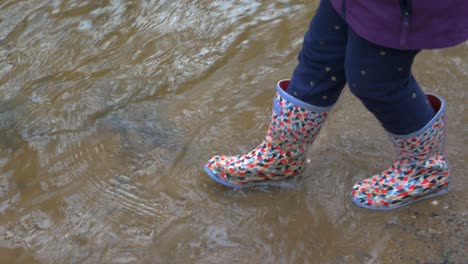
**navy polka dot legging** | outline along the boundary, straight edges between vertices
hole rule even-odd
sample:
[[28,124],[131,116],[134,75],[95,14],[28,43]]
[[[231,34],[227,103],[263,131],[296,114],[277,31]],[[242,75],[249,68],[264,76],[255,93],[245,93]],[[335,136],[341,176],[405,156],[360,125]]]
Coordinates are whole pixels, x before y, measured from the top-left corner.
[[293,73],[287,92],[302,101],[318,106],[330,106],[336,102],[346,82],[350,89],[377,118],[382,124],[386,130],[394,134],[404,135],[416,132],[427,124],[434,115],[434,110],[428,103],[424,93],[413,76],[411,70],[414,58],[420,50],[400,50],[388,48],[373,44],[358,36],[353,31],[333,8],[329,0],[322,0],[305,36],[302,49],[299,55],[299,62]]

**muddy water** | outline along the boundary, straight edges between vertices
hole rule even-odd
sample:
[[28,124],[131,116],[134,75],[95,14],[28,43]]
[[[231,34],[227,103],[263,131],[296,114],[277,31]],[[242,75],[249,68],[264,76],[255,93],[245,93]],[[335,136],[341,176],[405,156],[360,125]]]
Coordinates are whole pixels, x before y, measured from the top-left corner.
[[305,31],[318,1],[255,0],[172,1],[74,0],[5,0],[0,3],[0,263],[464,263],[468,257],[467,204],[468,198],[466,137],[468,116],[464,111],[468,70],[468,45],[461,45],[452,49],[423,52],[417,59],[414,72],[426,89],[446,98],[449,118],[447,149],[454,171],[456,187],[450,194],[391,212],[372,212],[353,206],[347,197],[353,182],[385,168],[392,160],[393,154],[384,132],[376,121],[348,91],[343,94],[316,143],[309,151],[310,164],[299,186],[288,189],[231,190],[211,182],[201,167],[212,154],[244,152],[259,143],[267,127],[276,80],[290,76]]

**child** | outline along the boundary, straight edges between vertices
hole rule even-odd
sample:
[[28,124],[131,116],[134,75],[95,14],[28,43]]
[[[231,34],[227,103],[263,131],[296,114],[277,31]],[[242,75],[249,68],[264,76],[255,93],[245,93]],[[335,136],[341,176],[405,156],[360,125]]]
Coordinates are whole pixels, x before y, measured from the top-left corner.
[[359,206],[371,209],[394,209],[418,200],[446,193],[452,187],[448,164],[444,151],[445,125],[445,102],[436,95],[424,94],[411,72],[414,58],[421,49],[440,48],[455,45],[468,39],[468,2],[463,0],[427,1],[418,0],[382,1],[358,0],[322,0],[304,38],[303,47],[299,55],[299,62],[290,81],[284,79],[278,83],[269,129],[262,143],[246,155],[228,156],[215,156],[206,163],[205,170],[213,180],[230,187],[246,187],[262,185],[274,185],[294,178],[303,171],[306,148],[312,144],[346,83],[350,89],[376,117],[387,131],[398,153],[396,160],[391,167],[381,173],[355,184],[351,193],[352,201]]

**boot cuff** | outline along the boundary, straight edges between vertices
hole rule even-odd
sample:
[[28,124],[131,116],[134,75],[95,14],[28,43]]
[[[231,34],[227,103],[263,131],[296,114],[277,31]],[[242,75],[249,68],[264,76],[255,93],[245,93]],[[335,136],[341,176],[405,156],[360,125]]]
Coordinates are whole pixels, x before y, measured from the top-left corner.
[[329,112],[333,106],[333,105],[326,107],[315,106],[311,104],[302,101],[287,93],[287,89],[289,86],[290,80],[286,79],[284,80],[280,80],[277,85],[276,89],[278,94],[284,99],[293,104],[303,108],[310,111],[318,113]]
[[430,94],[426,94],[427,99],[428,101],[431,105],[436,113],[434,116],[424,127],[417,131],[410,134],[404,135],[399,135],[391,133],[389,133],[391,137],[402,139],[409,138],[421,135],[422,134],[426,131],[435,123],[441,118],[445,118],[445,101],[440,97],[436,95]]

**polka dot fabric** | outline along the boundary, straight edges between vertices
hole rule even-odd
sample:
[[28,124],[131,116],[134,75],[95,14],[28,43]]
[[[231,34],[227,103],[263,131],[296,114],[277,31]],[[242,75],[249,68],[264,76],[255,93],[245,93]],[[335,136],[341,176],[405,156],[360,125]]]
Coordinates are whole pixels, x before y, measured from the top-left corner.
[[445,120],[445,104],[443,100],[433,95],[427,95],[428,99],[432,104],[434,108],[437,112],[433,119],[423,128],[419,131],[406,136],[390,135],[393,144],[398,151],[396,160],[391,167],[379,174],[355,184],[352,191],[351,195],[353,202],[359,206],[371,209],[379,209],[384,210],[397,208],[422,199],[444,194],[450,190],[450,183],[449,166],[444,154]]
[[205,164],[205,170],[212,179],[224,185],[232,187],[248,187],[260,185],[275,185],[294,178],[304,171],[306,148],[313,143],[326,119],[328,108],[315,107],[302,102],[287,94],[284,90],[288,87],[289,81],[280,81],[277,87],[277,93],[274,99],[273,106],[273,111],[268,131],[262,143],[245,155],[226,156],[222,155],[213,157]]

